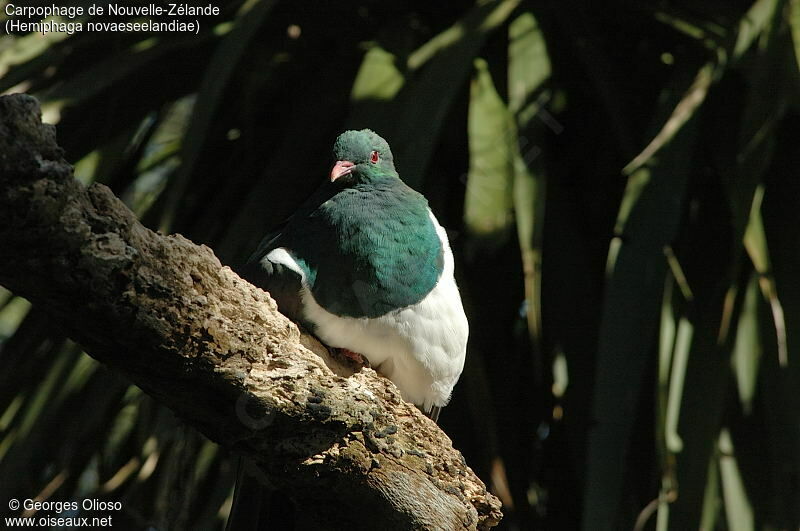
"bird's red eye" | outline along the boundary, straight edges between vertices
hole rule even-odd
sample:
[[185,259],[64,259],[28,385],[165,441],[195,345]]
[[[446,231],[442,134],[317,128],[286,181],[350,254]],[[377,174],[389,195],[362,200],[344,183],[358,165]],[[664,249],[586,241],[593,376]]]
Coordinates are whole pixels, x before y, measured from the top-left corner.
[[371,163],[376,164],[379,160],[379,152],[377,151],[373,151],[371,152],[370,161]]

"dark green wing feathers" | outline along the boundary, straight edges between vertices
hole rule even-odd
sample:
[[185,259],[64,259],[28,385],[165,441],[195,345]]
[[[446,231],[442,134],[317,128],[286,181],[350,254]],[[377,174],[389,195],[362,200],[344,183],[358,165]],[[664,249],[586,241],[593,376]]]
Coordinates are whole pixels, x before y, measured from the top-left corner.
[[430,217],[426,200],[394,176],[342,188],[312,209],[301,209],[288,223],[280,234],[272,238],[250,261],[261,262],[267,269],[256,273],[258,284],[272,292],[284,312],[297,319],[301,317],[293,299],[299,299],[300,277],[281,264],[263,263],[262,259],[274,249],[285,248],[304,273],[306,283],[318,304],[333,314],[352,317],[378,317],[391,311],[417,303],[435,286],[443,266],[443,248]]

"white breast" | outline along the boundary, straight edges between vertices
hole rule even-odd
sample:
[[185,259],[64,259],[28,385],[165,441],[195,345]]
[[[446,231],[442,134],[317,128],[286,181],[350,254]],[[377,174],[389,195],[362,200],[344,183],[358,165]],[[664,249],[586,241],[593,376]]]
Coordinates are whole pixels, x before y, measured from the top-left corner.
[[[429,210],[430,217],[435,226],[443,247],[444,257],[444,270],[433,290],[419,303],[397,310],[376,318],[357,318],[336,316],[320,306],[308,289],[304,287],[302,295],[305,319],[314,324],[319,338],[329,346],[348,349],[363,355],[369,360],[371,365],[395,383],[405,399],[428,410],[433,406],[442,406],[446,404],[463,369],[468,333],[468,324],[453,274],[454,262],[446,233]],[[269,253],[265,259],[283,264],[299,273],[305,285],[305,275],[291,256],[291,251],[280,247]]]

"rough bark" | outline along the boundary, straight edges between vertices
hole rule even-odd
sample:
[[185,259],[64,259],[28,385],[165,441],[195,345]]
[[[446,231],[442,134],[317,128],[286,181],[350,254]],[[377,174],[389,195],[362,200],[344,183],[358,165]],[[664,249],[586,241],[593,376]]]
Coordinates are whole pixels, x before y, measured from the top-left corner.
[[54,320],[92,356],[117,370],[213,440],[251,459],[274,485],[281,487],[324,527],[354,529],[482,529],[495,526],[501,518],[500,503],[485,488],[444,433],[413,406],[403,401],[392,383],[367,368],[346,378],[334,373],[319,356],[306,348],[297,327],[277,311],[274,300],[221,265],[209,247],[196,245],[179,235],[161,235],[146,229],[104,185],[86,187],[76,181],[55,140],[54,127],[41,123],[38,102],[29,96],[15,95],[0,98],[0,284],[48,309]]

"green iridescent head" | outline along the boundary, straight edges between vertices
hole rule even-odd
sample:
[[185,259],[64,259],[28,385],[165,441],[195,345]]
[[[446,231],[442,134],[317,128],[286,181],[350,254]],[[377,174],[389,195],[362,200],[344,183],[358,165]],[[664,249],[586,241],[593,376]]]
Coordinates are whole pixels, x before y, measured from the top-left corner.
[[374,178],[382,176],[397,176],[393,161],[393,155],[387,142],[372,130],[364,129],[359,131],[349,130],[339,135],[333,147],[333,156],[336,161],[330,175],[331,182],[342,178],[348,181],[357,181],[363,178]]

